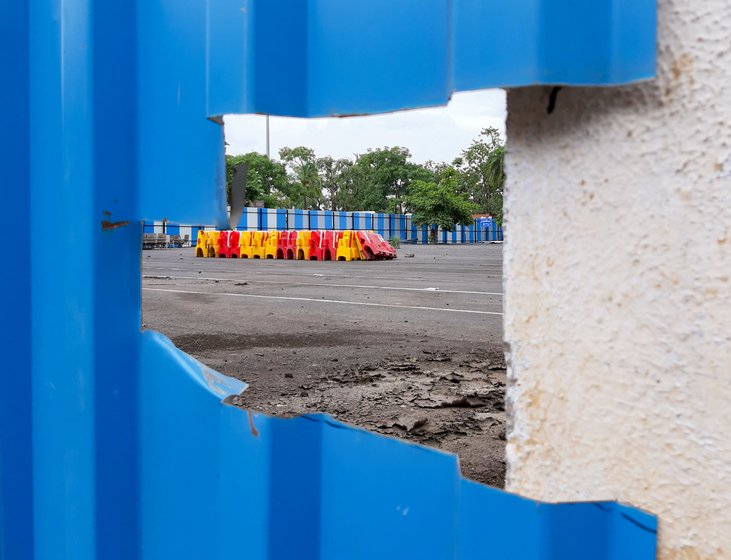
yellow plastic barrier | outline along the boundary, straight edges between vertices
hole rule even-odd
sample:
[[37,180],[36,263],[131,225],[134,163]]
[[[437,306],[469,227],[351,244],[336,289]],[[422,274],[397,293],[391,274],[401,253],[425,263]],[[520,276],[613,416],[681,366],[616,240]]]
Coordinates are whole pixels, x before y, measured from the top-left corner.
[[206,231],[206,235],[208,239],[208,256],[212,258],[219,258],[219,239],[222,232],[215,230],[211,231]]
[[[268,234],[265,246],[264,257],[267,259],[275,259],[277,255],[278,236],[281,234],[277,231],[273,231]],[[286,232],[282,232],[280,233],[286,234]]]
[[260,259],[265,258],[265,246],[268,236],[268,232],[256,231],[252,233],[251,243],[249,253],[249,258]]
[[298,232],[297,236],[296,245],[297,250],[296,257],[297,260],[309,260],[310,256],[310,249],[311,231],[307,230],[303,230]]
[[357,232],[353,231],[352,235],[356,249],[358,253],[358,260],[368,260],[365,249]]
[[196,257],[208,257],[208,248],[206,232],[202,230],[198,232],[195,253]]
[[343,261],[360,260],[360,253],[357,244],[357,237],[353,231],[344,231],[343,235],[338,244],[337,253],[336,253],[338,261]]
[[208,231],[200,230],[197,235],[196,252],[196,257],[217,257],[218,241],[219,231]]
[[251,248],[252,232],[244,231],[240,232],[239,243],[238,252],[239,250],[239,258],[251,258]]

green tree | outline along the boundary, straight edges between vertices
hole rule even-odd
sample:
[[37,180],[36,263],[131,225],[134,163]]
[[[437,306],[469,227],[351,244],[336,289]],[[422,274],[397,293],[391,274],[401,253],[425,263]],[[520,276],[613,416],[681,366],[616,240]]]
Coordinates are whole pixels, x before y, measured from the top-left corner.
[[492,215],[498,223],[502,223],[503,199],[503,191],[505,179],[504,166],[505,147],[498,130],[491,127],[482,130],[479,136],[453,163],[454,167],[459,171],[460,177],[458,192],[465,194],[470,200],[476,204],[479,212],[486,212]]
[[343,158],[337,160],[329,156],[316,159],[321,182],[323,194],[326,200],[326,205],[331,210],[350,210],[353,201],[351,169],[354,165],[351,160]]
[[366,153],[356,156],[354,167],[350,173],[351,185],[353,189],[353,209],[402,213],[408,188],[411,182],[417,180],[427,181],[435,179],[433,173],[424,166],[410,161],[411,153],[407,148],[397,146],[374,149],[369,149]]
[[412,222],[419,226],[428,225],[430,229],[429,235],[431,244],[437,242],[437,231],[439,227],[447,231],[452,231],[456,225],[469,225],[473,223],[473,214],[476,209],[475,205],[468,200],[466,196],[457,192],[460,176],[454,168],[442,170],[439,182],[431,182],[416,180],[410,186],[406,202],[412,213]]
[[226,155],[227,200],[230,204],[231,196],[231,183],[235,168],[242,163],[247,163],[248,167],[246,187],[246,202],[250,203],[260,200],[264,201],[265,207],[276,207],[282,205],[284,194],[288,189],[288,180],[285,166],[278,162],[272,160],[265,155],[254,152],[245,154],[232,156]]
[[296,208],[309,209],[318,209],[322,208],[324,200],[322,189],[322,183],[314,150],[303,146],[292,148],[287,147],[280,149],[279,154],[282,161],[290,171],[289,190],[286,194],[290,205]]

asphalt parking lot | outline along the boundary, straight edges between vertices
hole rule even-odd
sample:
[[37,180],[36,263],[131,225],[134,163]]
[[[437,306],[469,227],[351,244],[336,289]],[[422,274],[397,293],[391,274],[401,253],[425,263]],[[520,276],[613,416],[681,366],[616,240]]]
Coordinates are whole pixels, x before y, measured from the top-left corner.
[[211,367],[250,383],[237,403],[269,414],[288,415],[324,411],[339,419],[366,428],[457,453],[467,476],[501,487],[504,479],[504,364],[502,350],[502,247],[498,244],[402,247],[395,261],[353,262],[284,261],[195,258],[193,248],[143,251],[143,324],[169,336],[177,345]]

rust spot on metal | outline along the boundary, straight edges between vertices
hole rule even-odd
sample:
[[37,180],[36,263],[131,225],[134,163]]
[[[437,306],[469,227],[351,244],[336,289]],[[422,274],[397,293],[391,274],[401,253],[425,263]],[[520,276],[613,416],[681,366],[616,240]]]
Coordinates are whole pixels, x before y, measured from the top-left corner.
[[247,410],[247,411],[249,426],[254,437],[258,437],[259,436],[259,432],[256,428],[254,424],[252,411],[251,410]]
[[123,221],[113,222],[106,220],[101,221],[103,231],[104,230],[110,230],[129,225],[129,221]]
[[111,216],[111,213],[112,212],[104,210],[106,211],[103,211],[103,214],[106,216]]

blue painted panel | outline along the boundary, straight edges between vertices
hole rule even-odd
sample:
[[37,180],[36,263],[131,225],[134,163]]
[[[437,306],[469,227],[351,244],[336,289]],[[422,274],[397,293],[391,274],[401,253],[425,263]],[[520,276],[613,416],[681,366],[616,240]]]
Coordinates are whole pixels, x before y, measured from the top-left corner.
[[361,229],[362,213],[357,212],[353,212],[351,213],[352,219],[352,224],[351,229],[352,229],[356,230]]
[[[450,20],[449,16],[450,2],[446,0],[400,0],[397,4],[391,0],[344,2],[340,0],[313,0],[308,3],[307,48],[308,75],[306,84],[308,93],[308,112],[313,115],[366,113],[396,110],[416,105],[425,106],[444,104],[449,97],[452,88],[450,72]],[[362,68],[379,68],[376,74],[363,72]]]
[[258,229],[261,231],[267,231],[269,228],[268,209],[263,208],[258,209],[259,221]]
[[352,222],[352,220],[347,212],[338,212],[337,214],[338,218],[338,222],[337,229],[344,230],[350,229],[350,225]]
[[[209,85],[199,91],[207,114],[262,113],[302,116],[362,114],[445,104],[453,91],[497,87],[545,84],[604,85],[630,82],[654,77],[656,53],[656,3],[652,0],[597,0],[580,3],[569,0],[517,0],[502,3],[479,0],[391,0],[284,0],[250,1],[244,11],[236,0],[211,0],[207,12],[202,3],[186,15],[177,14],[165,23],[154,17],[150,24],[177,26],[191,36],[190,45],[201,39],[194,36],[195,22],[213,29],[206,49],[190,50],[192,78],[201,77],[207,55]],[[147,37],[142,45],[157,47],[156,57],[148,66],[157,69],[161,59],[187,46],[173,40],[170,45],[151,43]],[[180,77],[177,63],[157,83]]]
[[276,216],[275,221],[276,224],[275,227],[279,231],[288,229],[288,225],[287,221],[288,215],[288,211],[284,209],[278,209],[274,211]]
[[321,229],[331,230],[335,228],[334,223],[335,225],[334,213],[331,211],[324,211],[324,222]]
[[[137,57],[137,78],[125,81],[132,88],[130,102],[136,101],[136,117],[131,115],[130,123],[136,124],[139,141],[136,169],[139,178],[138,201],[140,218],[156,220],[166,217],[182,223],[199,222],[210,223],[225,229],[228,223],[225,203],[224,150],[222,126],[207,118],[207,78],[219,78],[228,74],[211,76],[207,71],[207,18],[210,13],[215,13],[219,1],[212,1],[209,10],[206,2],[190,2],[181,10],[178,0],[156,0],[149,2],[140,2],[140,12],[131,26],[136,25],[136,29],[129,29],[130,37],[137,39],[136,49],[131,39],[118,44],[112,69],[122,60],[132,62],[136,50],[144,54]],[[106,7],[95,12],[99,18],[116,10]],[[181,196],[181,186],[185,184],[198,186]],[[73,11],[84,12],[85,2]],[[105,33],[112,33],[105,24]],[[227,87],[220,83],[216,89]],[[109,99],[120,98],[119,93]],[[119,77],[113,83],[119,84]]]
[[[31,321],[32,290],[31,285],[32,272],[31,251],[10,251],[8,272],[0,280],[3,292],[13,296],[4,298],[0,308],[0,317],[4,325],[9,325],[0,341],[4,372],[0,377],[0,549],[6,558],[34,558],[33,510],[32,431],[33,401],[31,356],[33,351]],[[3,222],[8,231],[29,231],[32,246],[42,242],[40,228],[29,228],[31,213],[31,191],[29,183],[30,158],[29,97],[29,12],[27,2],[1,2],[0,7],[0,74],[3,78],[3,85],[0,89],[0,106],[7,109],[0,111],[0,167],[2,174],[4,205]]]

